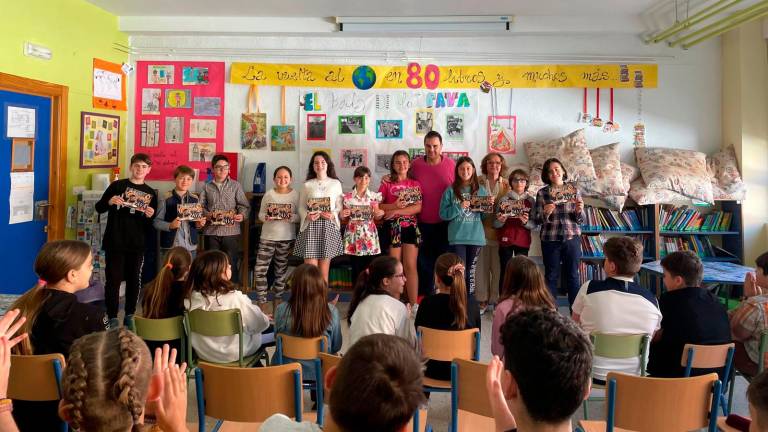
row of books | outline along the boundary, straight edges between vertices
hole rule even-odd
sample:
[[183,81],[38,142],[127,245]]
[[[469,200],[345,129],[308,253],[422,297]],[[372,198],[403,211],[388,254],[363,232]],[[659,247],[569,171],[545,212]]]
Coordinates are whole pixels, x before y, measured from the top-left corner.
[[[585,235],[581,236],[581,241],[582,255],[588,257],[604,257],[603,246],[607,239],[602,233],[598,235]],[[653,255],[652,240],[651,234],[639,234],[629,236],[642,243],[644,251],[644,255]]]
[[696,208],[687,207],[661,206],[659,215],[660,227],[662,230],[675,231],[728,231],[731,224],[732,216],[732,212],[716,211],[706,214],[700,213]]
[[601,280],[606,278],[605,270],[602,264],[593,262],[586,261],[582,261],[579,265],[579,272],[580,284],[584,284],[586,282],[590,280]]
[[627,231],[632,230],[636,231],[649,229],[648,212],[642,209],[628,209],[621,212],[609,209],[587,206],[584,210],[586,218],[582,228],[588,230],[606,230]]
[[716,245],[713,245],[709,237],[705,236],[700,236],[688,235],[690,236],[668,237],[663,237],[660,246],[660,254],[662,258],[672,252],[678,251],[689,250],[694,252],[701,258],[714,257],[738,258],[737,256],[726,250]]

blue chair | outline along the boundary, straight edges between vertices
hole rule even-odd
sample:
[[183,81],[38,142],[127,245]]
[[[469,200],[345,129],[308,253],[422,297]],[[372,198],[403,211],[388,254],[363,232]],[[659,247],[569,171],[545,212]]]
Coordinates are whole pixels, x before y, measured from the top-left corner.
[[[218,419],[211,432],[217,432],[225,421],[260,423],[277,412],[293,418],[298,422],[302,422],[302,413],[301,366],[297,363],[259,368],[240,368],[223,366],[204,362],[200,362],[195,372],[198,413],[198,432],[206,432],[205,417],[209,416]],[[260,388],[265,391],[255,391]]]
[[723,415],[728,416],[730,412],[732,394],[727,399],[726,394],[729,388],[734,385],[732,372],[733,358],[735,347],[735,343],[712,345],[706,345],[686,344],[683,349],[683,353],[681,363],[685,368],[684,377],[690,377],[693,368],[702,369],[723,369],[722,377],[724,382],[729,384],[723,386],[720,396],[720,404]]
[[[14,400],[33,401],[57,401],[61,399],[61,386],[62,370],[65,364],[65,360],[63,354],[46,354],[44,355],[11,355],[11,361],[7,397]],[[65,432],[69,430],[67,422],[61,421],[60,431]]]
[[[441,330],[424,327],[420,327],[417,334],[422,357],[432,360],[451,362],[455,359],[473,360],[478,362],[480,351],[480,334],[479,329],[475,328],[463,330]],[[424,390],[428,392],[451,392],[451,381],[423,377]]]
[[673,432],[705,429],[710,432],[717,432],[717,414],[721,391],[721,383],[716,373],[699,376],[683,378],[652,378],[611,372],[607,375],[608,387],[608,397],[606,421],[596,421],[582,420],[579,425],[587,432],[613,432],[615,428],[636,431]]
[[314,365],[315,371],[314,381],[308,381],[303,383],[303,389],[315,390],[317,395],[317,422],[321,427],[323,424],[324,413],[323,392],[323,378],[321,362],[318,354],[326,352],[326,348],[329,344],[326,336],[322,336],[313,338],[304,338],[283,334],[278,334],[276,338],[276,345],[275,362],[278,364],[285,364],[284,357],[290,358],[294,360],[311,361]]

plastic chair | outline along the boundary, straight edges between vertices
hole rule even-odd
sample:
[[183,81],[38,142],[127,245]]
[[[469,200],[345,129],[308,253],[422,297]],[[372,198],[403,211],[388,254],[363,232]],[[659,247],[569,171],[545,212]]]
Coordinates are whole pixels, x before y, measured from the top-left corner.
[[485,385],[486,373],[488,364],[469,360],[455,359],[451,366],[451,413],[450,432],[467,431],[494,430],[495,426],[489,398]]
[[[33,401],[57,401],[61,399],[61,384],[62,370],[66,363],[63,354],[47,354],[43,355],[11,355],[11,361],[7,397],[14,400]],[[59,431],[68,432],[68,424],[62,420]]]
[[[723,382],[733,385],[732,374],[732,365],[735,346],[734,342],[729,344],[711,345],[706,345],[686,344],[683,349],[681,364],[686,367],[684,374],[685,377],[690,377],[692,368],[703,369],[723,368]],[[730,412],[731,402],[730,398],[726,401],[727,386],[722,386],[720,397],[720,405],[723,413],[726,417]]]
[[209,416],[218,419],[211,431],[217,432],[224,421],[261,423],[276,412],[295,418],[298,423],[302,421],[301,367],[298,363],[260,368],[236,368],[208,363],[201,361],[195,372],[198,413],[198,432],[205,432],[205,417]]
[[187,361],[186,338],[184,326],[184,315],[161,319],[152,319],[139,316],[134,316],[133,327],[135,334],[145,341],[160,342],[175,340],[181,340],[181,346],[180,359],[183,363]]
[[249,356],[244,356],[244,340],[241,313],[240,309],[233,309],[217,311],[207,311],[200,309],[184,312],[185,329],[187,333],[187,350],[190,354],[188,364],[196,363],[197,359],[208,361],[198,356],[191,343],[191,336],[193,332],[205,336],[213,337],[224,336],[238,336],[239,345],[238,361],[220,364],[233,367],[250,367],[263,358],[269,366],[269,359],[263,346],[255,353]]
[[[615,334],[593,333],[589,336],[593,344],[593,355],[613,359],[618,359],[639,358],[640,362],[640,376],[646,376],[647,355],[650,338],[648,334]],[[596,401],[605,400],[605,396],[591,395],[583,401],[583,410],[584,418],[588,420],[588,405],[589,401]],[[606,386],[592,383],[592,390],[604,390]]]
[[[480,334],[479,329],[475,328],[463,330],[439,330],[421,326],[418,330],[418,338],[422,357],[432,360],[452,362],[454,359],[479,360],[480,348]],[[451,392],[451,381],[423,377],[423,383],[425,391],[432,392]]]
[[608,399],[606,421],[592,421],[584,420],[579,423],[586,432],[612,432],[618,428],[634,431],[673,432],[697,430],[705,428],[710,432],[717,432],[716,422],[721,384],[716,373],[686,378],[653,378],[610,372],[607,377],[608,385]]
[[317,423],[322,426],[324,417],[323,388],[323,374],[321,362],[319,354],[326,351],[326,349],[329,345],[327,336],[323,336],[312,338],[304,338],[283,334],[278,334],[276,338],[276,351],[275,358],[277,364],[284,364],[284,357],[292,358],[296,360],[313,361],[315,368],[314,382],[303,382],[303,388],[317,391]]

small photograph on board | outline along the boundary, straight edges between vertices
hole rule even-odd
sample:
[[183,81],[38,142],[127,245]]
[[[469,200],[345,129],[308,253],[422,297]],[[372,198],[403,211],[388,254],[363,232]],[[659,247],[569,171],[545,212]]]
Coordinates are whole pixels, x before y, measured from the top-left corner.
[[403,139],[403,120],[376,120],[376,139]]
[[196,116],[219,116],[221,113],[221,97],[194,97],[194,105],[193,114]]
[[295,125],[273,125],[271,129],[270,139],[272,151],[294,151],[296,142],[295,135]]
[[355,168],[359,166],[363,166],[367,164],[367,149],[361,148],[357,149],[341,149],[341,168]]
[[307,114],[307,140],[326,140],[326,114]]
[[194,142],[189,144],[189,162],[210,162],[216,151],[215,147],[215,143],[199,142]]
[[241,149],[261,149],[266,147],[267,143],[267,133],[266,124],[267,122],[266,113],[243,113],[241,116]]
[[190,119],[189,137],[192,138],[215,139],[217,134],[217,120],[207,119]]
[[408,148],[408,152],[411,160],[412,161],[416,158],[423,156],[425,156],[426,153],[424,148],[422,147],[417,147],[415,148]]
[[183,142],[184,122],[184,117],[165,117],[165,143],[170,143],[177,144]]
[[142,115],[160,115],[160,109],[161,89],[149,88],[143,88],[142,91],[142,109],[141,111]]
[[148,65],[148,84],[162,84],[160,85],[174,84],[174,73],[175,69],[173,65]]
[[434,112],[432,109],[418,109],[415,114],[416,135],[425,135],[432,130],[433,130]]
[[127,187],[123,194],[124,206],[140,210],[145,210],[149,205],[151,203],[152,195],[148,193],[141,191],[131,187]]
[[453,141],[462,141],[464,137],[464,126],[463,122],[464,118],[463,114],[446,114],[446,139]]
[[191,90],[175,89],[167,89],[165,92],[165,108],[191,108],[192,104]]
[[209,73],[207,67],[183,67],[182,72],[182,85],[205,85],[209,84]]
[[494,209],[494,196],[486,196],[472,195],[470,198],[470,210],[474,212],[493,213]]
[[330,197],[320,197],[318,198],[308,198],[306,203],[308,212],[310,213],[331,212]]
[[501,153],[512,154],[516,154],[516,116],[494,116],[492,115],[488,117],[488,151]]
[[195,221],[204,218],[203,208],[201,203],[191,203],[187,204],[177,204],[177,216],[179,220],[184,221]]
[[210,212],[208,218],[209,224],[214,226],[218,226],[235,225],[235,220],[236,210],[232,209],[233,210],[214,210]]
[[365,134],[365,115],[345,115],[338,117],[338,132],[340,135],[347,134]]
[[391,154],[375,154],[375,173],[390,174],[390,168]]
[[153,119],[151,120],[141,120],[141,147],[146,147],[151,148],[159,146],[159,127],[160,121],[157,119]]
[[266,214],[266,220],[290,220],[293,213],[292,208],[292,204],[288,203],[267,203]]

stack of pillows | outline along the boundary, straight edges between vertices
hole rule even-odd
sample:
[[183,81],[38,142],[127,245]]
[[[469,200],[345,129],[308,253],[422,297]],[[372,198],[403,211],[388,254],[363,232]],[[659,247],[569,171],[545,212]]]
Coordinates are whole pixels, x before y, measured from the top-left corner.
[[721,150],[709,157],[701,152],[690,150],[641,147],[635,148],[635,157],[638,168],[620,161],[619,143],[608,144],[592,149],[587,148],[584,129],[580,129],[562,137],[542,143],[528,142],[524,144],[530,167],[529,193],[534,194],[544,185],[541,179],[541,169],[547,158],[556,157],[562,162],[569,175],[569,180],[576,180],[583,195],[601,199],[609,209],[621,210],[628,196],[640,205],[674,202],[688,200],[712,204],[716,200],[744,200],[746,190],[740,175],[733,145]]

